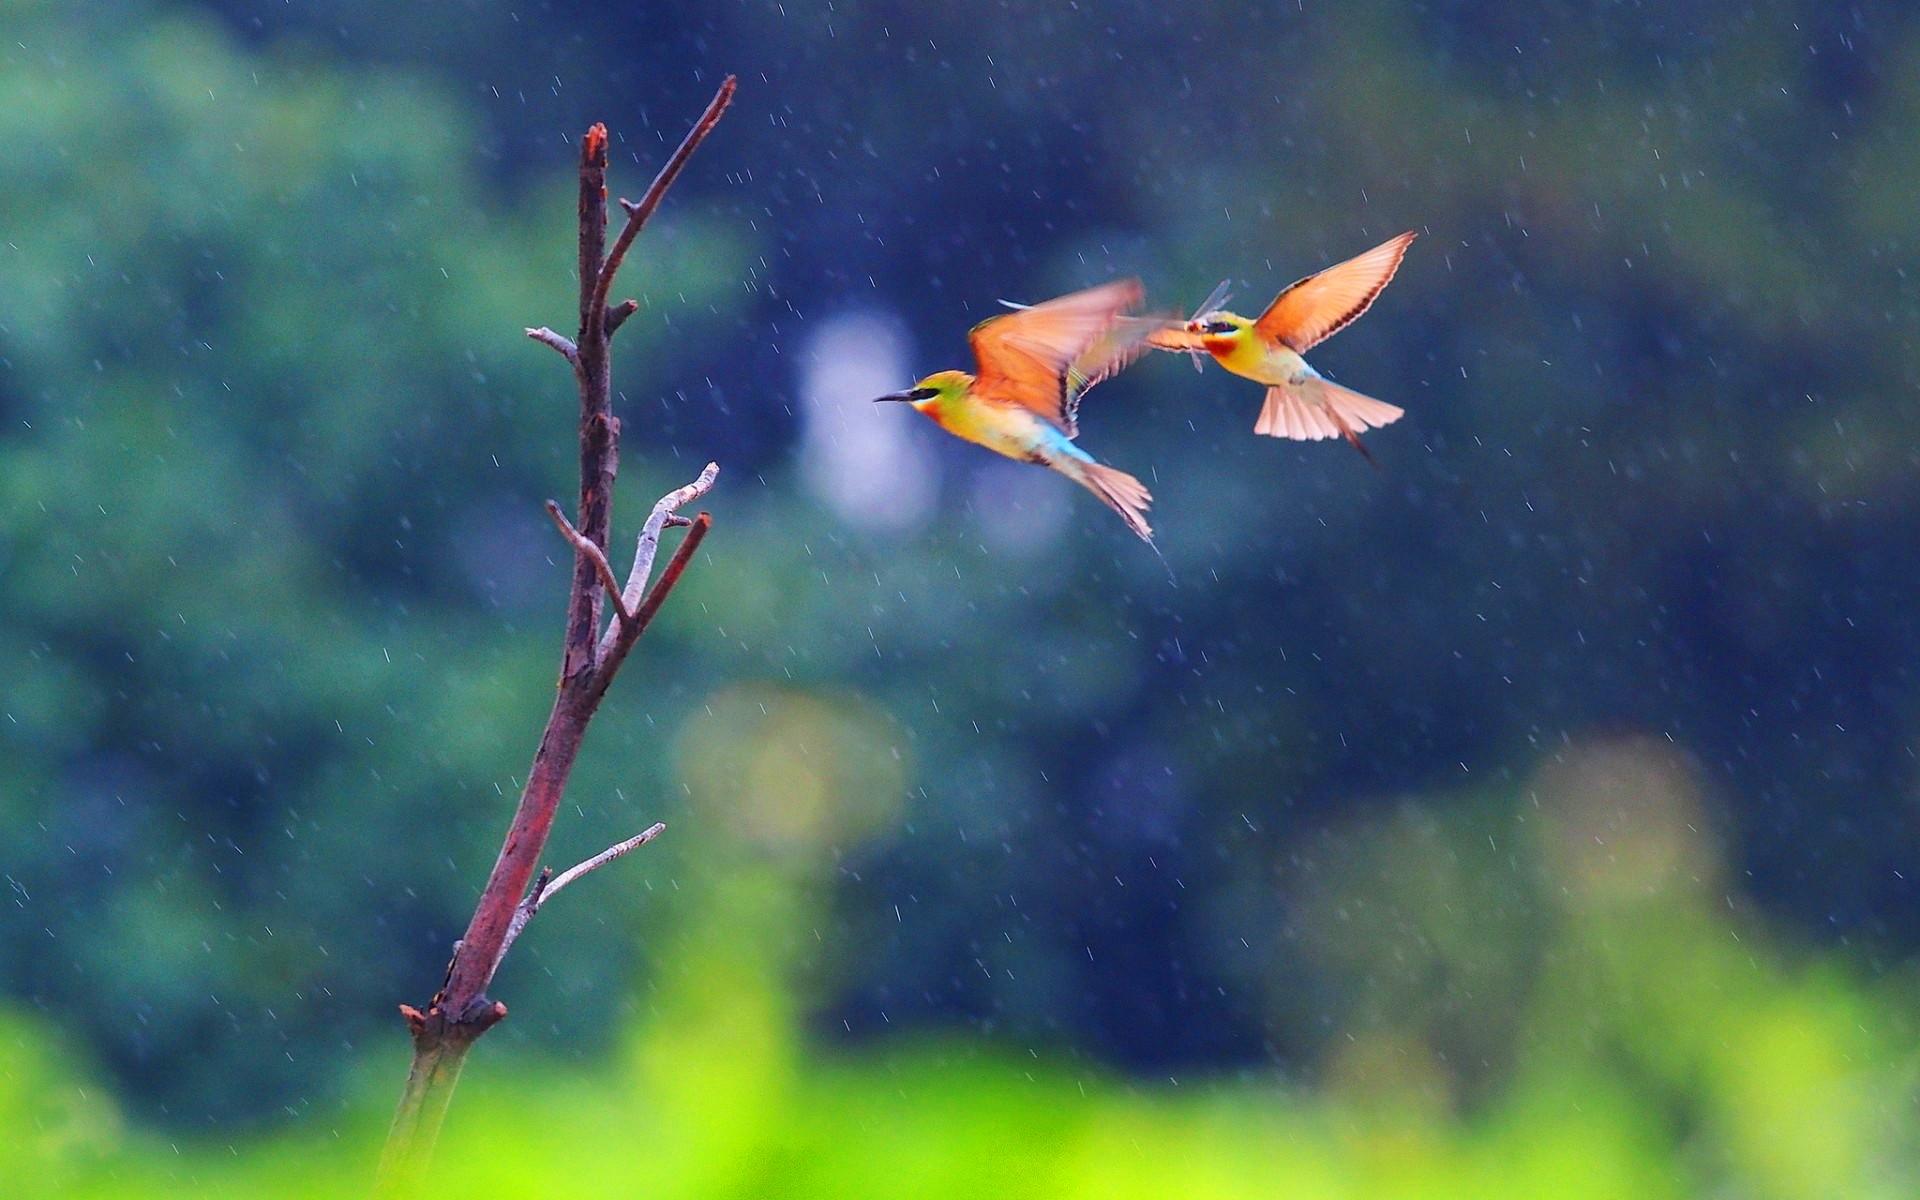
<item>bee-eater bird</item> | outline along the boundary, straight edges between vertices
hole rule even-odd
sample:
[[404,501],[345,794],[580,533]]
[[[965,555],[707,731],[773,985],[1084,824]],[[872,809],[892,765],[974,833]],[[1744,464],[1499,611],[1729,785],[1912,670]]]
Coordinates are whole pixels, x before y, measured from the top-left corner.
[[1134,533],[1152,545],[1152,532],[1144,515],[1152,500],[1148,489],[1131,475],[1098,462],[1075,445],[1079,401],[1089,389],[1144,354],[1149,338],[1179,322],[1126,316],[1144,297],[1139,281],[1129,279],[1094,287],[989,319],[973,327],[968,336],[977,366],[975,375],[952,369],[931,374],[907,390],[876,398],[876,402],[906,401],[949,433],[1015,460],[1046,466],[1088,489],[1114,510]]
[[[1364,314],[1394,275],[1416,233],[1410,230],[1362,254],[1300,280],[1283,290],[1257,319],[1250,319],[1225,310],[1204,311],[1182,326],[1163,329],[1149,338],[1157,349],[1210,355],[1229,371],[1268,385],[1255,433],[1306,441],[1342,437],[1371,462],[1372,456],[1361,443],[1358,432],[1387,425],[1402,417],[1405,410],[1332,383],[1306,362],[1302,354]],[[1222,301],[1209,299],[1208,308]]]

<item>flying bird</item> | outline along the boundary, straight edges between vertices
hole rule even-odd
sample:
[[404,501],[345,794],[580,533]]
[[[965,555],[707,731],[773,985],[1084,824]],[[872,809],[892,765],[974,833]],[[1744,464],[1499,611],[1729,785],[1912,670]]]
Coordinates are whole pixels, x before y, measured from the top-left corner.
[[[1388,425],[1404,415],[1404,410],[1330,382],[1305,361],[1302,354],[1363,315],[1393,277],[1416,233],[1411,230],[1355,257],[1300,280],[1283,290],[1255,320],[1215,307],[1224,300],[1212,297],[1194,319],[1149,335],[1154,348],[1199,355],[1209,355],[1230,371],[1269,386],[1254,430],[1258,434],[1308,441],[1342,437],[1371,462],[1372,456],[1360,441],[1359,432]],[[1214,297],[1224,297],[1224,283]]]
[[991,318],[973,327],[968,336],[977,366],[976,374],[951,369],[926,376],[911,388],[875,399],[909,403],[947,432],[1012,459],[1048,467],[1088,489],[1114,510],[1134,533],[1152,545],[1152,532],[1145,515],[1153,497],[1134,476],[1098,462],[1075,445],[1078,404],[1088,390],[1137,359],[1147,348],[1149,338],[1180,323],[1176,320],[1128,316],[1144,298],[1140,281],[1131,279],[1101,285]]

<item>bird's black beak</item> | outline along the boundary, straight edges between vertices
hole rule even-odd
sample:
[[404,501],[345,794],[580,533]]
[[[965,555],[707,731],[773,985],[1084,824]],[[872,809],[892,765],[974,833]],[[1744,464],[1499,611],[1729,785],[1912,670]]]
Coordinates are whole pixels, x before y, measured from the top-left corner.
[[930,398],[937,393],[933,388],[914,388],[881,396],[874,399],[873,403],[890,402],[914,402]]

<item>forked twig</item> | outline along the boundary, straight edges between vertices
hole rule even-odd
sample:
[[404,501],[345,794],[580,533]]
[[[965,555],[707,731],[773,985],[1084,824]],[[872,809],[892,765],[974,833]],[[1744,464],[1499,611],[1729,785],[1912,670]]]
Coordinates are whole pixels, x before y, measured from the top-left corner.
[[701,542],[712,527],[711,513],[702,510],[689,524],[687,534],[664,570],[635,611],[634,634],[635,639],[645,631],[691,562]]
[[704,112],[657,175],[637,204],[622,198],[621,204],[629,216],[609,253],[585,315],[589,319],[607,320],[607,302],[612,281],[632,243],[675,181],[698,146],[712,131],[731,102],[736,88],[736,78],[727,76]]
[[709,463],[694,481],[663,496],[655,505],[637,538],[635,555],[626,585],[621,591],[618,602],[624,611],[633,615],[630,621],[608,627],[597,648],[597,658],[604,664],[629,627],[633,627],[633,638],[644,632],[645,622],[639,622],[639,614],[645,598],[662,530],[669,525],[693,525],[692,521],[679,516],[678,509],[706,495],[715,483],[719,470],[718,463]]
[[624,601],[622,590],[610,564],[599,547],[579,533],[568,520],[556,501],[549,499],[545,504],[546,511],[562,535],[574,548],[578,554],[584,555],[591,561],[597,574],[616,608],[618,623],[623,625],[633,621],[633,607]]
[[496,971],[527,924],[546,902],[576,880],[610,863],[655,839],[666,831],[666,824],[657,822],[636,836],[615,844],[555,876],[549,867],[537,878],[527,897],[517,907],[494,965]]

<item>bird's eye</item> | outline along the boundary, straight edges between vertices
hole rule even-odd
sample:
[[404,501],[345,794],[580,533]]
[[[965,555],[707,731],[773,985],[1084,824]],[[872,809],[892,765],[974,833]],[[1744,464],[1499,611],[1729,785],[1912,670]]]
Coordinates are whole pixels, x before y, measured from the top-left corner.
[[939,389],[932,387],[919,387],[912,390],[909,394],[912,400],[918,401],[933,398],[939,394]]
[[1231,333],[1236,329],[1232,323],[1224,321],[1216,321],[1207,324],[1204,328],[1207,333],[1219,335]]

